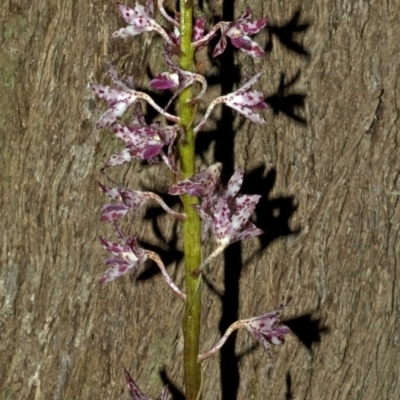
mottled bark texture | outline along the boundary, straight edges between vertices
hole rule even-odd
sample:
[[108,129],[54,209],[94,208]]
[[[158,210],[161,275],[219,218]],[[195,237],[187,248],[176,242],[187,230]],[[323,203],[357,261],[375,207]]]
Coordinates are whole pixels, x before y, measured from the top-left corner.
[[[215,92],[232,89],[230,79],[239,80],[239,65],[251,72],[262,70],[261,85],[269,96],[268,125],[260,129],[225,109],[198,138],[199,163],[209,164],[214,157],[225,163],[225,177],[239,164],[246,167],[244,192],[265,194],[257,210],[256,222],[267,234],[229,249],[212,264],[205,277],[202,351],[210,348],[234,318],[245,318],[274,309],[284,296],[294,296],[283,314],[289,326],[297,333],[268,357],[247,332],[238,332],[221,354],[204,364],[204,399],[400,399],[399,367],[400,363],[399,227],[400,221],[399,129],[400,1],[274,1],[252,3],[256,16],[269,16],[269,31],[256,39],[268,50],[265,60],[249,60],[242,54],[226,54],[216,62],[224,71],[208,78]],[[137,282],[125,278],[103,287],[96,284],[106,255],[97,242],[98,233],[112,238],[112,230],[99,222],[100,207],[106,200],[97,190],[96,179],[108,183],[99,172],[102,161],[120,146],[108,131],[96,131],[93,126],[106,104],[96,100],[88,86],[90,82],[109,83],[103,64],[112,60],[119,69],[133,74],[139,87],[144,87],[150,75],[165,69],[159,55],[162,44],[150,34],[128,41],[110,42],[110,34],[123,25],[110,1],[2,1],[1,6],[1,118],[1,235],[1,334],[0,399],[108,399],[126,396],[122,367],[126,367],[143,390],[156,399],[164,382],[170,382],[176,400],[182,387],[182,339],[180,324],[183,308],[180,300],[173,296],[155,267],[149,264]],[[159,250],[172,277],[182,285],[182,263],[175,223],[154,209],[145,210],[128,228],[138,234],[143,246]],[[164,167],[157,169],[136,163],[111,173],[127,186],[165,192],[171,177]],[[230,1],[200,2],[212,10],[229,19],[233,9]],[[247,2],[235,1],[236,17]]]

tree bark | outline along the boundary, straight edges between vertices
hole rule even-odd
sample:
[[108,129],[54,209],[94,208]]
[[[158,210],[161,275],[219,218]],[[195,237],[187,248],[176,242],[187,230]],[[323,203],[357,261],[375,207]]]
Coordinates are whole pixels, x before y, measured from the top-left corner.
[[[256,37],[268,51],[264,60],[248,60],[244,53],[226,54],[214,63],[209,78],[214,93],[236,87],[244,67],[250,72],[264,71],[259,83],[268,96],[267,127],[258,127],[225,109],[198,138],[199,166],[222,160],[226,179],[238,165],[247,169],[243,192],[264,194],[254,222],[267,233],[230,248],[212,264],[205,275],[202,350],[210,349],[234,318],[245,318],[275,309],[284,297],[294,298],[284,310],[284,319],[294,332],[283,347],[273,347],[270,358],[244,330],[231,339],[222,353],[204,364],[204,399],[400,399],[398,368],[400,363],[399,226],[400,222],[399,107],[400,1],[380,2],[366,0],[355,2],[319,1],[276,1],[253,4],[254,18],[269,17],[269,31]],[[2,145],[0,178],[1,223],[0,320],[1,338],[0,399],[107,399],[127,396],[121,367],[126,366],[142,390],[153,398],[159,398],[163,384],[169,382],[176,400],[182,387],[182,302],[171,293],[154,266],[149,264],[136,282],[126,277],[104,286],[97,285],[106,255],[96,240],[99,233],[112,240],[113,230],[99,222],[100,209],[107,200],[98,192],[96,180],[109,184],[99,171],[105,159],[121,147],[109,130],[95,131],[95,124],[105,107],[91,92],[88,83],[110,84],[103,66],[112,60],[118,70],[133,74],[138,88],[145,88],[150,75],[165,70],[161,55],[162,43],[151,34],[124,41],[110,42],[110,34],[124,25],[111,2],[100,0],[89,2],[19,1],[2,2],[0,124]],[[181,288],[183,283],[179,224],[149,207],[124,227],[138,236],[144,247],[158,250],[171,275]],[[131,188],[166,192],[171,180],[165,167],[153,167],[137,162],[109,174]],[[215,0],[209,8],[225,19],[234,11],[230,3]],[[235,17],[245,9],[245,1],[236,1]]]

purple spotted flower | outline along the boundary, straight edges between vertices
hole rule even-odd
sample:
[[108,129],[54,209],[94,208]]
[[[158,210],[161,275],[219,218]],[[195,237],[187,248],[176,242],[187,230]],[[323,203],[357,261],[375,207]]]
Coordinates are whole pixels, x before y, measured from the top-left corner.
[[[124,368],[124,375],[126,383],[128,387],[131,400],[151,400],[150,398],[143,394],[143,393],[136,384],[133,380],[128,371]],[[165,386],[162,392],[161,399],[162,400],[167,400],[168,395],[169,391],[168,390],[168,386]]]
[[101,116],[97,124],[97,128],[102,128],[115,122],[119,118],[121,118],[128,109],[131,106],[140,99],[147,101],[157,111],[167,119],[174,122],[179,122],[179,118],[173,115],[166,113],[162,108],[158,106],[150,96],[142,92],[134,90],[132,82],[127,83],[122,81],[119,77],[114,67],[110,63],[108,66],[108,72],[113,82],[118,88],[112,88],[109,86],[105,86],[96,84],[92,84],[91,87],[97,96],[109,102],[109,109]]
[[237,195],[243,181],[244,169],[238,168],[232,176],[227,187],[217,195],[215,205],[211,204],[210,208],[206,209],[203,204],[194,206],[203,221],[203,240],[211,230],[218,246],[207,258],[202,264],[199,269],[200,270],[225,249],[229,245],[235,242],[239,241],[262,234],[262,230],[257,228],[249,219],[254,211],[257,204],[261,196],[259,195]]
[[219,180],[222,165],[218,163],[211,166],[190,178],[183,180],[172,186],[169,192],[170,194],[179,195],[186,193],[192,196],[199,196],[202,198],[201,205],[194,206],[203,221],[203,228],[202,237],[203,243],[208,237],[211,231],[218,246],[207,258],[199,268],[198,272],[215,257],[223,251],[229,244],[262,234],[264,232],[257,228],[249,219],[253,212],[261,196],[259,195],[237,195],[243,182],[244,172],[243,168],[238,168],[232,176],[226,187],[222,186]]
[[131,36],[135,36],[144,32],[155,31],[160,34],[165,42],[172,50],[177,51],[178,49],[176,45],[169,36],[166,30],[157,23],[153,18],[154,8],[154,4],[153,0],[148,0],[145,6],[136,3],[133,9],[120,3],[117,3],[118,10],[123,19],[129,24],[127,27],[120,29],[112,34],[113,39],[130,37]]
[[253,57],[263,57],[265,54],[261,47],[255,42],[250,39],[248,35],[254,35],[264,28],[267,22],[267,19],[263,19],[251,21],[252,13],[252,9],[248,8],[237,21],[231,22],[222,21],[215,25],[207,35],[201,37],[193,43],[193,47],[201,47],[205,45],[214,37],[219,29],[221,32],[221,37],[214,50],[213,57],[215,57],[223,53],[227,45],[227,38],[229,37],[233,45],[247,54]]
[[[132,124],[126,125],[122,125],[118,123],[113,123],[113,130],[117,138],[123,140],[126,146],[123,150],[111,156],[105,163],[104,168],[118,166],[130,161],[134,158],[140,158],[147,161],[152,164],[157,163],[160,156],[170,169],[177,173],[177,169],[174,156],[174,146],[176,137],[181,128],[178,124],[161,126],[158,122],[147,126],[142,111],[141,106],[138,102],[135,106],[134,116]],[[163,149],[165,146],[167,149],[166,154]]]
[[164,57],[167,64],[173,72],[171,73],[167,72],[163,72],[158,75],[150,82],[150,86],[155,89],[161,90],[170,89],[177,89],[164,109],[167,110],[175,98],[186,88],[191,85],[196,81],[201,84],[202,88],[199,94],[188,102],[192,104],[199,102],[206,92],[207,86],[207,81],[202,75],[180,69],[172,60],[169,54],[164,49]]
[[107,195],[120,203],[115,204],[106,204],[102,209],[101,221],[109,222],[117,220],[131,211],[135,213],[143,206],[146,201],[151,200],[155,201],[168,213],[174,217],[181,220],[186,218],[186,215],[178,213],[168,207],[160,197],[154,193],[150,192],[135,191],[123,189],[110,188],[100,183],[99,184],[100,189]]
[[100,242],[104,249],[113,254],[115,257],[108,258],[105,262],[106,265],[111,266],[101,277],[99,281],[100,284],[108,283],[130,272],[134,277],[147,259],[145,251],[138,246],[136,237],[132,237],[128,238],[123,235],[119,227],[116,225],[116,232],[122,241],[122,243],[118,243],[110,241],[100,236],[99,237]]
[[[219,187],[219,179],[222,168],[222,163],[217,163],[210,166],[199,173],[189,178],[181,180],[172,186],[169,190],[169,194],[173,195],[177,195],[188,194],[191,196],[197,196],[203,198],[203,205],[205,199],[208,205],[211,201],[210,196],[217,192],[217,187]],[[204,205],[205,208],[209,206]]]
[[240,328],[246,328],[269,354],[270,348],[270,344],[279,345],[284,344],[284,336],[291,332],[289,328],[280,322],[280,314],[288,302],[284,303],[276,310],[263,315],[247,319],[237,321],[229,327],[219,342],[210,350],[198,356],[199,362],[215,354],[224,344],[232,332]]
[[223,96],[221,96],[212,101],[202,119],[194,129],[195,133],[201,130],[215,106],[219,104],[225,104],[234,109],[255,123],[262,124],[262,125],[266,123],[264,119],[257,113],[254,111],[259,110],[266,109],[267,105],[264,101],[264,96],[261,91],[249,90],[252,85],[257,81],[261,74],[260,72],[250,79],[240,88],[236,91]]
[[178,288],[169,276],[162,261],[157,254],[149,250],[145,250],[139,247],[135,236],[131,237],[126,237],[117,223],[114,223],[115,232],[121,241],[121,243],[112,242],[100,236],[99,237],[100,242],[104,249],[113,254],[115,257],[108,258],[105,262],[106,265],[112,265],[101,277],[99,281],[100,284],[108,283],[130,272],[132,276],[136,276],[139,270],[147,259],[153,260],[159,268],[164,278],[167,283],[177,296],[184,300],[186,299],[186,295]]

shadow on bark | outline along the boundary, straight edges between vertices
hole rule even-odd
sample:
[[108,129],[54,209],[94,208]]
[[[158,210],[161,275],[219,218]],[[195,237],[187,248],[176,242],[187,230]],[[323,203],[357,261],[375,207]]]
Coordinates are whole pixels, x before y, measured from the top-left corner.
[[312,313],[309,313],[302,316],[288,320],[282,322],[287,325],[305,347],[311,352],[313,344],[319,343],[321,340],[321,334],[327,334],[329,331],[329,327],[325,326],[321,326],[321,319],[313,319]]
[[[266,166],[259,166],[245,178],[242,192],[264,195],[256,210],[256,225],[265,230],[265,234],[260,237],[261,243],[261,251],[266,249],[270,243],[280,237],[298,233],[289,228],[289,220],[297,208],[293,196],[271,199],[267,197],[273,188],[276,178],[276,169],[269,170],[264,178]],[[227,248],[224,254],[224,294],[220,295],[222,303],[222,314],[219,326],[220,335],[224,334],[229,325],[238,319],[239,299],[239,281],[243,266],[241,243],[234,243]],[[232,123],[234,116],[230,108],[223,107],[221,120],[217,122],[217,129],[218,139],[215,143],[215,161],[220,161],[224,165],[223,173],[228,179],[234,173],[234,150],[235,134]],[[240,381],[238,361],[239,357],[235,355],[235,345],[236,337],[234,333],[220,350],[220,359],[222,400],[232,400],[237,398]],[[286,83],[282,72],[278,91],[267,99],[275,114],[281,113],[296,122],[306,125],[306,120],[297,113],[304,107],[306,95],[301,93],[287,93],[288,89],[295,84],[301,72]],[[293,33],[305,31],[310,24],[297,25],[301,12],[297,12],[288,24],[282,27],[272,26],[270,32],[277,36],[280,42],[298,54],[309,56],[308,52],[293,40]],[[234,85],[240,81],[240,72],[234,63],[232,47],[228,45],[225,51],[219,58],[220,70],[225,72],[220,75],[221,92],[225,94],[233,91]],[[223,21],[233,20],[234,2],[224,2],[223,11]],[[213,140],[213,134],[202,134],[197,145],[200,152],[204,151]],[[288,394],[291,399],[291,382],[289,379]],[[212,288],[210,282],[205,282]]]
[[267,29],[270,34],[270,39],[266,47],[266,51],[271,51],[273,46],[272,37],[275,36],[281,44],[289,50],[301,56],[310,57],[310,53],[299,43],[296,40],[296,35],[307,31],[311,24],[310,22],[299,23],[301,11],[297,10],[289,22],[281,25],[274,25],[268,24]]
[[272,95],[267,97],[266,101],[273,111],[274,115],[277,115],[281,113],[293,120],[305,126],[307,123],[306,119],[299,114],[300,110],[304,109],[306,96],[304,93],[290,92],[290,87],[294,85],[300,76],[300,71],[299,71],[293,78],[286,82],[284,73],[281,73],[279,85],[277,91]]

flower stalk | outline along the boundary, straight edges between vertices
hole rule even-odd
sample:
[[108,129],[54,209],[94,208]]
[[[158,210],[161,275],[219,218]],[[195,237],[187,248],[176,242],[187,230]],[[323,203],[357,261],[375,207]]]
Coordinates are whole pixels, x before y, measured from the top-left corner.
[[[191,273],[201,265],[201,224],[199,216],[193,207],[199,203],[198,198],[185,194],[181,196],[185,212],[187,217],[183,224],[183,231],[185,266],[185,287],[186,295],[185,312],[183,320],[184,348],[184,375],[186,400],[197,400],[201,385],[201,370],[198,361],[200,329],[201,303],[201,276],[196,276]],[[192,126],[195,115],[194,107],[190,102],[193,97],[192,85],[182,91],[179,96],[179,105],[180,123],[184,131],[184,136],[179,145],[179,153],[181,173],[182,178],[187,178],[195,175],[195,149],[194,132]],[[193,17],[193,3],[189,0],[181,0],[180,5],[180,44],[179,67],[183,70],[194,72],[194,49],[192,45]]]

